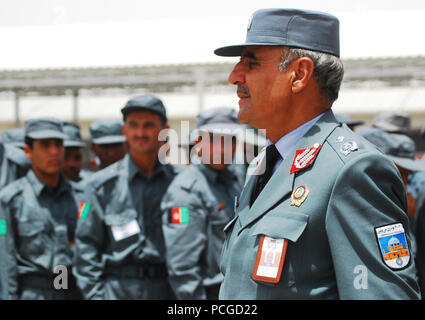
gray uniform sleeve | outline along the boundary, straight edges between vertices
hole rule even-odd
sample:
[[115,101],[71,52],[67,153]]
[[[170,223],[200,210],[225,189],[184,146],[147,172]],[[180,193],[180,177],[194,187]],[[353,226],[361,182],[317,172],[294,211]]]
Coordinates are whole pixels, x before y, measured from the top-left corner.
[[7,205],[0,201],[0,220],[2,231],[0,235],[0,255],[1,259],[0,268],[0,280],[1,284],[0,289],[0,299],[10,299],[14,300],[18,298],[17,263],[13,229],[10,211]]
[[80,217],[77,222],[76,239],[76,255],[74,273],[77,279],[77,283],[86,299],[104,299],[104,285],[102,281],[102,275],[104,270],[104,266],[102,262],[102,248],[104,244],[105,231],[102,216],[102,210],[94,189],[92,185],[88,184],[85,190],[85,197],[90,207],[86,217]]
[[[163,230],[167,251],[166,256],[170,283],[178,299],[182,299],[186,300],[193,299],[206,299],[206,293],[202,284],[201,265],[206,244],[206,220],[207,214],[206,209],[201,200],[197,195],[181,188],[180,186],[172,184],[163,198],[161,206],[163,217]],[[171,211],[173,207],[187,207],[189,211],[189,220],[187,224],[179,224],[171,223]]]
[[370,156],[366,154],[346,164],[344,168],[337,178],[329,201],[326,219],[326,229],[334,265],[340,299],[419,299],[419,294],[414,261],[411,251],[409,264],[403,269],[393,270],[384,263],[374,228],[396,223],[402,223],[407,237],[408,245],[411,236],[407,214],[407,205],[405,189],[396,168],[390,160],[381,156]]

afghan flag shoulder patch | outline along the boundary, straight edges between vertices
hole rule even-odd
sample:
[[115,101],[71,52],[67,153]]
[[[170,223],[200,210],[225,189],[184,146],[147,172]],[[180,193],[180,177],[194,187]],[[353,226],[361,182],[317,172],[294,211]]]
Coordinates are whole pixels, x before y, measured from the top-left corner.
[[0,219],[0,236],[2,235],[6,235],[7,233],[7,223],[5,219]]
[[173,207],[171,210],[171,223],[174,224],[188,224],[189,222],[189,211],[188,207]]
[[90,208],[91,205],[89,203],[85,202],[81,202],[80,205],[78,213],[78,218],[81,219],[86,219],[87,216],[89,212]]

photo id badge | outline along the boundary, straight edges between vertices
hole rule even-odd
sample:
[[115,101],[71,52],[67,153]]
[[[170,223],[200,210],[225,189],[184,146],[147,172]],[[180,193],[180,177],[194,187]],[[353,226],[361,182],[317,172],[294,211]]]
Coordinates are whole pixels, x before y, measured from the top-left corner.
[[129,237],[140,232],[140,228],[136,220],[133,220],[123,225],[117,226],[113,226],[111,227],[113,236],[115,241],[119,241],[121,240]]
[[261,235],[254,268],[252,276],[254,280],[271,283],[279,283],[283,267],[288,243],[288,239],[276,239],[263,235]]

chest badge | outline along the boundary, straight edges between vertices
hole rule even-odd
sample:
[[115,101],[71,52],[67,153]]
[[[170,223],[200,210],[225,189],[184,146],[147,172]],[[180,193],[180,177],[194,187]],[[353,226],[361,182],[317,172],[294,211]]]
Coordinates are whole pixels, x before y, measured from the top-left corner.
[[295,157],[291,168],[290,174],[301,170],[311,165],[314,161],[321,147],[321,144],[317,143],[316,143],[311,147],[309,147],[305,149],[301,149],[297,150],[296,151]]
[[304,186],[298,186],[292,193],[290,199],[290,205],[293,206],[295,206],[294,205],[299,207],[305,200],[307,197],[309,193],[309,190]]

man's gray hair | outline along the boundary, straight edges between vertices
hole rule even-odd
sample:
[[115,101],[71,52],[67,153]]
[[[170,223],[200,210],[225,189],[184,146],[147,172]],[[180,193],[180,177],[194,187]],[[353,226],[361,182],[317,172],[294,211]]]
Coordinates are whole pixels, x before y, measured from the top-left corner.
[[331,106],[338,97],[339,90],[341,85],[344,73],[343,63],[339,58],[333,55],[325,53],[302,49],[297,48],[285,47],[282,53],[282,58],[279,67],[280,71],[286,71],[289,65],[296,59],[303,57],[309,57],[314,62],[314,76],[318,83],[321,91],[327,99]]

